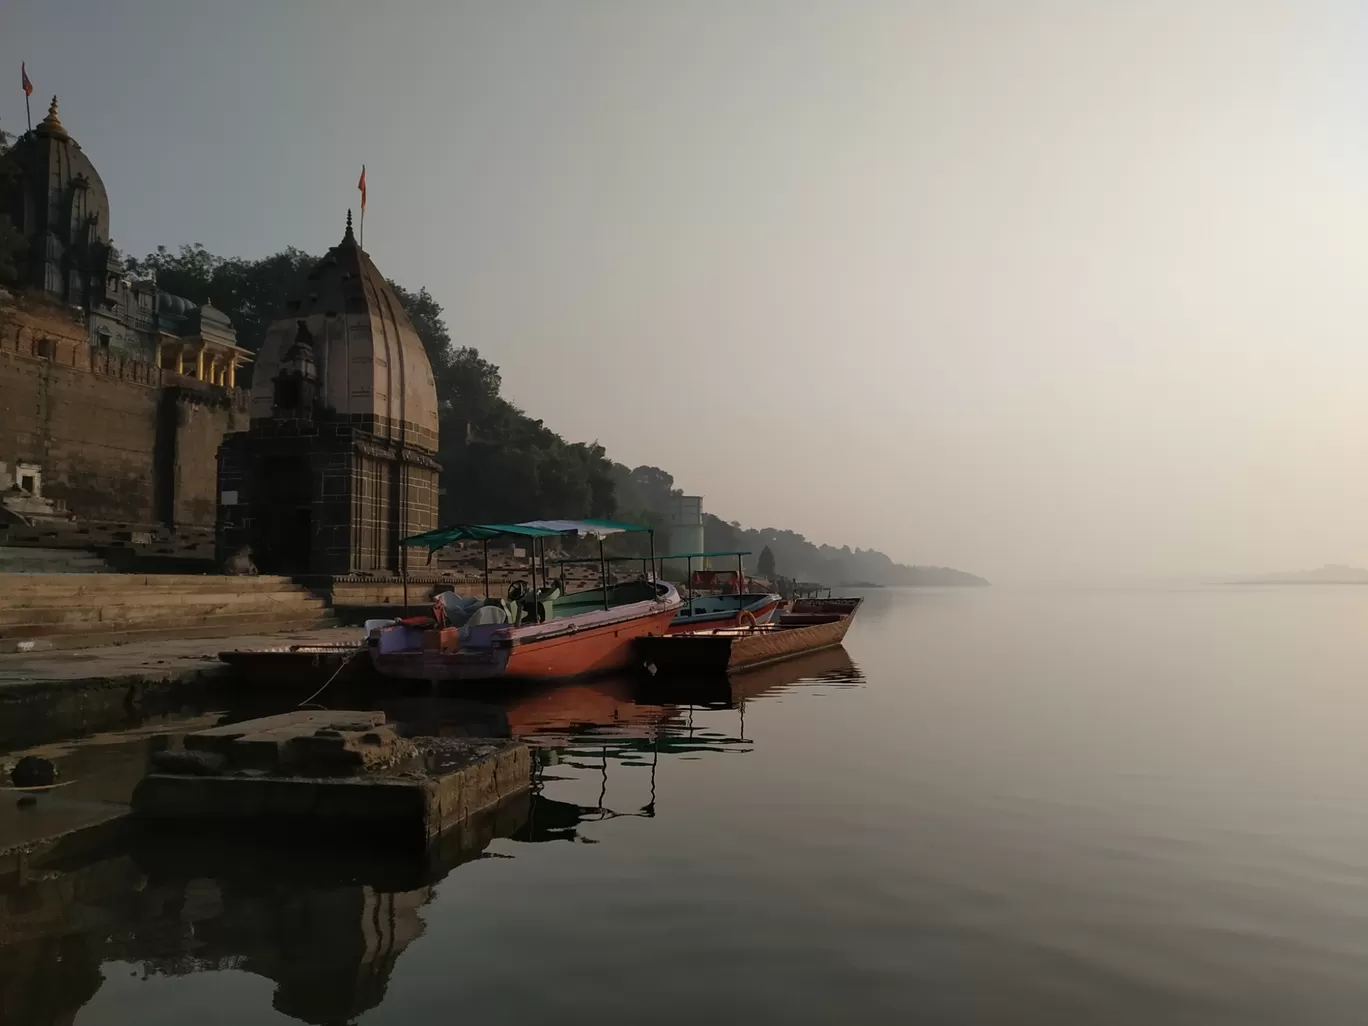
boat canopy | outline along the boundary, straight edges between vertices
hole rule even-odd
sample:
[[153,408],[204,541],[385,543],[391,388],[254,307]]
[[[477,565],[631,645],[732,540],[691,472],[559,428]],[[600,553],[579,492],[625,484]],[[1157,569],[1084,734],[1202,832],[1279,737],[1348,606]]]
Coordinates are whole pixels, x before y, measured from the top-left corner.
[[524,522],[517,526],[547,530],[549,533],[568,534],[601,538],[612,534],[639,532],[653,532],[653,527],[631,524],[599,519],[587,520],[539,520]]
[[690,559],[724,557],[736,557],[750,555],[751,551],[713,551],[711,552],[675,553],[657,556],[656,559]]
[[603,562],[609,563],[628,562],[638,562],[645,563],[649,561],[650,556],[605,556],[601,558],[596,556],[585,558],[559,558],[548,560],[547,564],[557,566],[582,564],[587,565],[597,565]]
[[653,528],[604,520],[542,520],[513,524],[458,524],[436,529],[403,539],[401,545],[426,547],[431,552],[462,541],[486,541],[507,537],[540,538],[559,537],[571,534],[601,538],[607,535],[630,532],[649,532]]
[[505,537],[558,537],[565,532],[539,528],[521,524],[456,524],[423,533],[403,539],[402,544],[408,546],[422,546],[433,551],[461,541],[485,541]]

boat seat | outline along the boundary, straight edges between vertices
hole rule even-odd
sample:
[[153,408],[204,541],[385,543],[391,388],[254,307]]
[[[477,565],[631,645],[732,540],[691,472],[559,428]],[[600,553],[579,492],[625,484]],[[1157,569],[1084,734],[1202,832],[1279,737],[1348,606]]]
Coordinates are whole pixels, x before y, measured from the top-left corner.
[[553,617],[555,600],[561,596],[562,592],[559,587],[553,586],[539,589],[536,593],[532,602],[532,610],[535,614],[535,622],[545,622]]
[[459,644],[463,647],[488,647],[491,634],[508,623],[508,615],[501,603],[492,602],[478,608],[458,633]]

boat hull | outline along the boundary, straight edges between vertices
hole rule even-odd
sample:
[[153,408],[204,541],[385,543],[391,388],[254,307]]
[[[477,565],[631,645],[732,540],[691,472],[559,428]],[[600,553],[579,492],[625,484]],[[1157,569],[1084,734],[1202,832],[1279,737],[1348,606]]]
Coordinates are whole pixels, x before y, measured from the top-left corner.
[[845,607],[847,612],[815,612],[786,613],[773,625],[751,628],[724,628],[640,639],[636,647],[637,659],[650,670],[661,675],[686,674],[730,674],[841,645],[861,601],[856,599]]
[[677,609],[677,604],[649,614],[597,625],[567,625],[565,629],[528,636],[512,636],[487,648],[459,650],[455,652],[418,651],[380,652],[374,645],[370,652],[375,670],[391,678],[426,681],[481,680],[494,679],[540,681],[586,677],[635,666],[634,645],[637,640],[651,634],[664,635]]

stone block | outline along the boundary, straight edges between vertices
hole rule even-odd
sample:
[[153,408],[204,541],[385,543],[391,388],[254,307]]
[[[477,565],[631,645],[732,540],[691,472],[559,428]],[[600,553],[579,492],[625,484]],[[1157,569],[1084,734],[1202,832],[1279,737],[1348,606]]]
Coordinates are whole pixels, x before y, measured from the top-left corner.
[[318,798],[320,786],[317,782],[305,779],[298,780],[292,779],[271,778],[262,781],[264,792],[264,811],[267,816],[285,818],[296,818],[303,819],[312,816],[319,803]]
[[338,778],[288,777],[237,772],[219,777],[155,774],[144,779],[134,797],[134,812],[141,817],[155,820],[190,821],[237,830],[252,826],[277,832],[282,829],[351,836],[359,840],[394,842],[427,842],[463,826],[475,815],[527,790],[530,783],[531,758],[525,744],[504,740],[422,738],[415,741],[416,754],[407,769]]

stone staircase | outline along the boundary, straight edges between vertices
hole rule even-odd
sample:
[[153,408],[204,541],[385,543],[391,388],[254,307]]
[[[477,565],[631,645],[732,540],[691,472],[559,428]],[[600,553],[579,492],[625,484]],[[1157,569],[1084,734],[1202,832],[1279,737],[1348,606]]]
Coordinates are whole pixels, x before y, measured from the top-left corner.
[[66,649],[172,638],[214,637],[329,627],[335,622],[326,602],[287,578],[270,576],[246,577],[203,575],[141,575],[110,573],[0,573],[0,653],[58,648]]
[[213,526],[169,529],[162,526],[118,522],[74,521],[67,523],[21,524],[0,522],[0,548],[13,552],[27,548],[40,548],[53,552],[61,550],[90,552],[123,572],[158,574],[167,573],[193,574],[217,571]]
[[112,572],[114,568],[94,552],[72,548],[46,548],[34,546],[16,546],[0,545],[0,574],[36,574],[103,573]]

